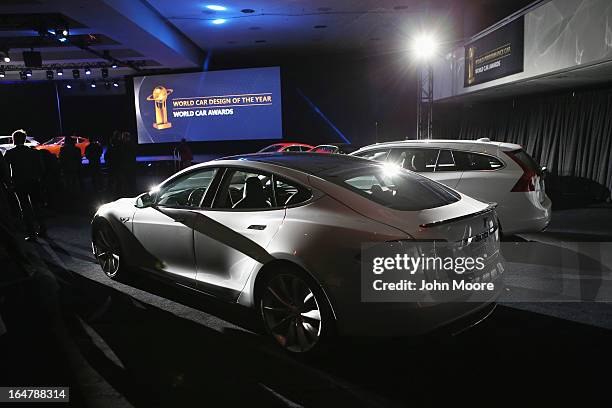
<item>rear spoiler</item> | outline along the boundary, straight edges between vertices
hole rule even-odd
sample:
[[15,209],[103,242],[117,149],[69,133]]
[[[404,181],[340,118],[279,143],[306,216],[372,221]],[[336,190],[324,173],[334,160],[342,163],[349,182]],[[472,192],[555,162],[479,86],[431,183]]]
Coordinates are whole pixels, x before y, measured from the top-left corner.
[[490,203],[485,209],[472,213],[460,216],[432,222],[424,224],[420,224],[420,228],[429,228],[450,223],[469,218],[473,217],[493,211],[494,211],[497,206],[497,203]]

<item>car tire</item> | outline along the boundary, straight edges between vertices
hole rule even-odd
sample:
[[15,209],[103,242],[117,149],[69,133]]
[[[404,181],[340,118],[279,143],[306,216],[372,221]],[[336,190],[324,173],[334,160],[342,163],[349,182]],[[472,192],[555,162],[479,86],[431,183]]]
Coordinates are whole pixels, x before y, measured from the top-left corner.
[[119,240],[109,223],[105,221],[102,221],[97,223],[93,230],[92,239],[93,250],[96,258],[106,276],[113,280],[122,281],[128,281],[130,276],[129,269],[125,261]]
[[311,277],[299,268],[283,265],[266,274],[258,288],[257,305],[260,318],[265,329],[277,345],[292,355],[312,357],[324,353],[329,347],[334,336],[335,321],[331,307],[325,294],[319,284]]

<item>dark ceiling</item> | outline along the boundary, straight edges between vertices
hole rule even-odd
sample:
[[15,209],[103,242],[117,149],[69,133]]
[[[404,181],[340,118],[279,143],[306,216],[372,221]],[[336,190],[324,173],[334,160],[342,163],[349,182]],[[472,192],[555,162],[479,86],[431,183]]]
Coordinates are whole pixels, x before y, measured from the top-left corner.
[[[111,72],[111,77],[134,73],[134,69],[200,69],[211,54],[236,58],[246,63],[256,56],[260,60],[268,56],[278,59],[297,55],[304,56],[326,54],[381,54],[405,50],[410,38],[422,31],[433,31],[447,44],[459,42],[530,3],[524,0],[263,0],[256,3],[241,0],[204,2],[189,0],[3,0],[0,4],[0,49],[10,48],[11,64],[5,68],[18,70],[24,66],[21,51],[33,49],[41,52],[45,66],[110,64],[113,59],[121,60],[120,68]],[[70,27],[70,41],[60,44],[52,38],[39,36],[39,32],[64,24]],[[211,4],[222,6],[225,10],[211,10],[205,6]],[[19,74],[8,72],[6,80],[15,79]]]

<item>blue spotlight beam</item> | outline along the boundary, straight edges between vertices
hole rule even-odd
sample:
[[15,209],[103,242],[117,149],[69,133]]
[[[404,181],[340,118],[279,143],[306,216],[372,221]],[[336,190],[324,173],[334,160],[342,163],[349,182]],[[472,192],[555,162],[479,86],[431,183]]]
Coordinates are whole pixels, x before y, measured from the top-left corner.
[[351,144],[351,142],[333,123],[320,109],[319,107],[298,88],[296,89],[298,93],[309,105],[313,110],[316,113],[344,140],[347,144]]

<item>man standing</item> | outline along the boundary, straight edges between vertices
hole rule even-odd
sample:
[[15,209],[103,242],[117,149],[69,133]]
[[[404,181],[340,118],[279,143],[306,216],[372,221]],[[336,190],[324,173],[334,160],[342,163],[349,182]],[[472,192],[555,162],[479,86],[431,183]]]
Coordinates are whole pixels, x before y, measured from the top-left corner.
[[40,156],[38,152],[24,145],[27,136],[25,130],[16,130],[12,135],[16,147],[6,152],[5,158],[10,168],[13,187],[18,198],[27,234],[26,240],[31,241],[36,240],[36,222],[38,223],[39,231],[39,235],[46,236],[46,226],[40,214],[39,206],[40,200],[40,181],[43,171]]
[[96,140],[91,140],[91,143],[86,147],[85,151],[85,155],[88,160],[89,164],[88,166],[92,180],[93,187],[95,192],[100,192],[102,188],[101,177],[100,165],[100,161],[103,151],[101,144]]
[[81,150],[76,146],[75,142],[76,138],[68,136],[64,138],[64,143],[60,150],[59,156],[59,160],[65,183],[66,193],[66,198],[70,200],[74,198],[74,195],[80,191],[80,180],[81,154]]

